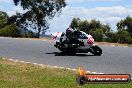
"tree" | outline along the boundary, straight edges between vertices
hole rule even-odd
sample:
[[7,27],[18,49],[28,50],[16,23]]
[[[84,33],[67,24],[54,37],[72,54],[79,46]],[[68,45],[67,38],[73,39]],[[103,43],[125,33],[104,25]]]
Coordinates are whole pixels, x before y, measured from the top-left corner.
[[96,20],[94,19],[90,21],[86,20],[81,20],[78,18],[76,18],[74,17],[71,22],[70,27],[74,29],[75,29],[86,32],[87,33],[89,33],[91,31],[96,31],[98,29],[102,29],[104,34],[107,32],[110,32],[111,30],[111,28],[109,24],[105,24],[107,25],[101,23],[99,20]]
[[32,27],[34,31],[35,30],[37,33],[37,37],[39,38],[41,32],[42,32],[48,29],[49,28],[48,19],[52,19],[56,14],[56,13],[60,13],[62,8],[66,6],[65,0],[14,0],[14,4],[17,5],[19,5],[20,4],[24,10],[26,10],[28,11],[23,14],[18,14],[10,19],[10,20],[14,19],[15,20],[14,22],[20,25],[19,22],[23,25],[20,26],[26,27],[29,28],[27,27]]
[[103,33],[106,33],[111,31],[111,28],[109,24],[105,24],[107,25],[101,25],[101,29],[103,30]]
[[20,36],[20,32],[17,28],[15,24],[10,24],[12,25],[7,25],[3,28],[0,29],[0,36],[9,37],[19,37]]
[[117,32],[118,40],[119,43],[128,43],[131,39],[130,33],[129,32],[124,30],[121,30]]
[[11,37],[16,37],[20,36],[20,32],[17,28],[15,24],[11,23],[12,24],[8,25],[8,21],[9,17],[6,12],[4,12],[0,11],[0,36]]
[[75,18],[75,16],[72,20],[72,21],[70,25],[71,28],[74,29],[78,29],[80,19],[79,18]]
[[89,22],[86,20],[82,21],[80,21],[78,25],[78,30],[83,31],[87,33],[89,33],[90,29],[89,28]]
[[[99,20],[96,20],[94,19],[90,21],[86,20],[81,20],[78,18],[76,18],[74,17],[71,22],[70,26],[74,29],[75,28],[80,31],[83,31],[87,33],[92,35],[94,37],[95,41],[103,41],[104,35],[107,33],[111,32],[111,28],[109,24],[105,24],[107,25],[101,23]],[[116,41],[114,39],[113,37],[113,41]]]
[[94,31],[90,31],[91,36],[92,35],[96,42],[97,41],[102,42],[103,40],[103,30],[102,29],[98,29]]
[[123,30],[124,30],[128,31],[131,35],[132,38],[132,18],[129,16],[128,16],[123,20],[119,21],[117,24],[117,29],[118,31]]
[[91,31],[95,31],[97,29],[101,29],[102,24],[101,23],[101,22],[94,19],[90,21],[90,29]]
[[122,21],[118,22],[116,26],[117,26],[117,30],[120,31],[121,30],[125,30],[125,25],[124,20],[120,20]]
[[0,11],[0,29],[6,26],[8,18],[9,18],[7,14],[7,13]]
[[108,32],[104,34],[107,36],[107,37],[106,41],[109,42],[117,43],[118,41],[118,39],[117,32]]
[[118,33],[117,32],[118,37],[118,41],[121,43],[132,43],[132,18],[129,16],[126,17],[126,18],[122,20],[117,23],[117,27]]

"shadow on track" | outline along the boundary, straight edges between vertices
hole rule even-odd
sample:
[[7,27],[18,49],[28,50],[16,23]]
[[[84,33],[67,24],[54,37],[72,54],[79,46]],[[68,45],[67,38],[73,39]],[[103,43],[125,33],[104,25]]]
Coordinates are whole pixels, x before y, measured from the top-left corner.
[[96,56],[94,55],[82,54],[77,54],[79,53],[75,54],[64,54],[61,52],[54,52],[52,53],[45,53],[48,54],[54,54],[56,56]]

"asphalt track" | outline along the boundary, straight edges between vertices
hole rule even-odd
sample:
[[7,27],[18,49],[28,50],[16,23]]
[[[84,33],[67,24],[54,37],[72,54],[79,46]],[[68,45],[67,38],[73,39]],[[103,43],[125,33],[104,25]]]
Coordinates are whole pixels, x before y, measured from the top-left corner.
[[54,49],[53,43],[52,41],[40,40],[19,39],[7,38],[1,38],[0,36],[0,57],[4,57],[9,58],[35,63],[57,66],[61,66],[69,68],[76,68],[81,65],[87,70],[97,72],[105,73],[109,73],[120,74],[120,73],[125,74],[125,73],[130,74],[132,75],[132,47],[113,46],[99,46],[102,48],[103,52],[104,53],[100,56],[94,56],[91,54],[78,54],[75,56],[55,56],[55,52],[59,52],[55,47]]

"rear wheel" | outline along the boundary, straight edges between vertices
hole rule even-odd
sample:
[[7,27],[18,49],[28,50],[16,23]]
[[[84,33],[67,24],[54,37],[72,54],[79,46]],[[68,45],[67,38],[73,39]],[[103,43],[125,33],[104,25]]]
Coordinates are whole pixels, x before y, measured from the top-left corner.
[[102,52],[102,49],[96,45],[90,48],[92,49],[91,52],[91,53],[97,56],[101,56]]

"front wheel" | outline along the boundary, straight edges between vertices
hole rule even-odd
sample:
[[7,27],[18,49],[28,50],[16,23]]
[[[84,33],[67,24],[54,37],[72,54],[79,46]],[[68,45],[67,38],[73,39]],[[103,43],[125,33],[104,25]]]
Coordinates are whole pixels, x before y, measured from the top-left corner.
[[97,56],[101,56],[102,52],[102,50],[99,46],[95,45],[96,46],[92,46],[91,49],[91,53]]

